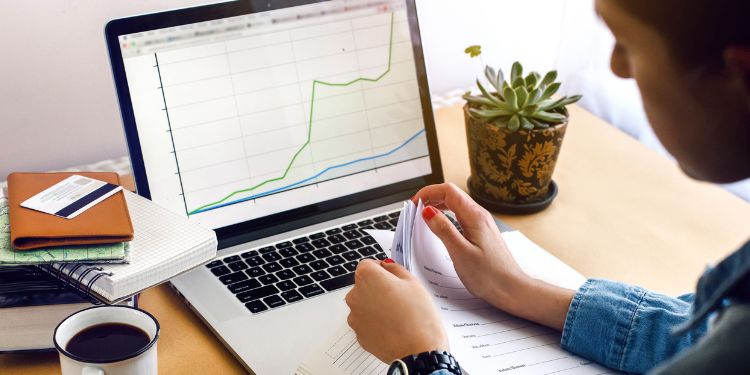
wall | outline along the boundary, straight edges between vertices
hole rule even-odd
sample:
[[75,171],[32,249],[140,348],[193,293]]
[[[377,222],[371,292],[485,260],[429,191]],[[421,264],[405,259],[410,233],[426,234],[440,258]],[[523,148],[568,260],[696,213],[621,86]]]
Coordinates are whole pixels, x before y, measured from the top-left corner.
[[[135,14],[203,3],[197,0],[164,0],[160,1],[134,0],[107,1],[87,0],[26,0],[0,2],[0,23],[4,30],[0,35],[0,45],[3,50],[0,66],[0,181],[12,170],[51,170],[122,156],[127,153],[103,38],[103,25],[110,19]],[[594,15],[592,0],[525,0],[419,0],[419,7],[431,89],[436,95],[472,85],[475,76],[481,72],[480,61],[463,55],[463,49],[470,44],[482,44],[485,51],[484,61],[507,69],[515,59],[522,60],[528,68],[542,70],[559,67],[563,78],[594,69],[606,69],[606,61],[611,39]]]

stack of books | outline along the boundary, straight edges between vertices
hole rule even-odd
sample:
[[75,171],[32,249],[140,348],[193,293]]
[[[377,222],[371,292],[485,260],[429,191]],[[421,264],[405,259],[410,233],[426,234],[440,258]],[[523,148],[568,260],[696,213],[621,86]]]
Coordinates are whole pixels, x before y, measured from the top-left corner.
[[[216,256],[217,242],[214,232],[193,223],[133,193],[120,191],[97,201],[94,197],[107,189],[84,189],[77,195],[65,190],[78,187],[59,188],[57,183],[64,181],[85,183],[87,178],[119,186],[119,176],[114,173],[13,173],[8,178],[8,198],[0,197],[0,351],[52,350],[53,331],[59,322],[72,313],[101,303],[137,306],[137,294],[145,289],[158,284],[211,260]],[[78,202],[51,214],[29,208],[28,201],[50,202],[50,194],[68,194]],[[59,190],[51,192],[53,186]]]

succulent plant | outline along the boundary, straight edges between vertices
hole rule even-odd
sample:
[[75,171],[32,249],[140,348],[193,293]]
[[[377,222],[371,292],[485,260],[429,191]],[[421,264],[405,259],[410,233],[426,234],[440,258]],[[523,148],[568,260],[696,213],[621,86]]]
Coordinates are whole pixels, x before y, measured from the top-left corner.
[[[502,70],[496,70],[486,65],[484,72],[487,79],[495,91],[490,93],[477,78],[477,85],[482,95],[472,95],[470,91],[464,95],[464,99],[470,104],[470,114],[478,120],[508,129],[512,133],[520,129],[529,130],[546,128],[564,122],[567,116],[565,106],[576,102],[581,99],[581,95],[565,96],[557,99],[552,97],[560,87],[560,82],[555,82],[558,73],[554,70],[549,72],[542,77],[538,72],[532,72],[523,77],[523,67],[519,62],[515,62],[511,69],[510,81],[506,81]],[[464,51],[474,57],[482,53],[478,46],[473,46]]]

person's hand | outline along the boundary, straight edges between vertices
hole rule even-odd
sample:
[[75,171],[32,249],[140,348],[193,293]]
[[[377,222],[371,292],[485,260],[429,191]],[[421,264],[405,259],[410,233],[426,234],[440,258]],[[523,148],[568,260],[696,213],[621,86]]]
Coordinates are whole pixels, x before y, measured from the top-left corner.
[[357,340],[363,348],[385,363],[413,354],[435,350],[448,350],[448,341],[438,312],[430,296],[417,279],[401,266],[394,263],[364,260],[359,263],[355,275],[355,286],[346,296],[346,302],[351,310],[347,322],[357,335]]
[[[554,286],[532,278],[522,271],[510,253],[490,213],[476,203],[462,190],[450,183],[428,186],[422,189],[414,196],[413,201],[422,200],[426,206],[422,214],[427,224],[434,234],[445,244],[459,277],[468,290],[475,296],[483,299],[498,308],[524,318],[561,330],[574,292]],[[443,209],[452,210],[463,230],[463,236],[441,211]]]

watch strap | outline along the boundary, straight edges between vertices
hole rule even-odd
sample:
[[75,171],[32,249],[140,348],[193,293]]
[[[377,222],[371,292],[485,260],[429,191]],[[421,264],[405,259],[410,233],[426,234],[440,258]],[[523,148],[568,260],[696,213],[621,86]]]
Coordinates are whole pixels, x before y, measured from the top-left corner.
[[460,367],[458,363],[452,355],[446,351],[431,351],[429,352],[424,352],[414,355],[410,355],[402,358],[403,363],[408,367],[409,375],[429,375],[433,372],[439,370],[446,370],[452,374],[457,375],[462,375]]

